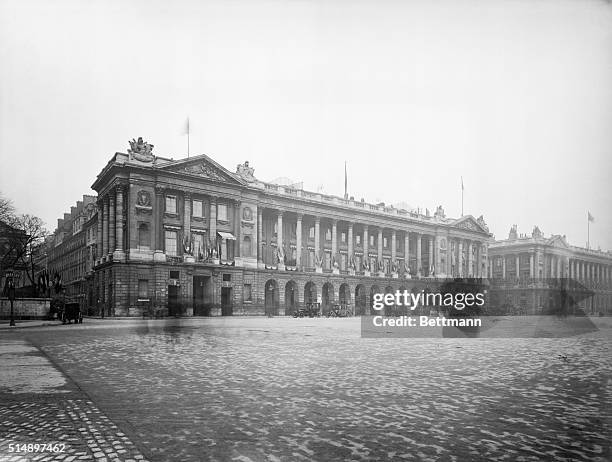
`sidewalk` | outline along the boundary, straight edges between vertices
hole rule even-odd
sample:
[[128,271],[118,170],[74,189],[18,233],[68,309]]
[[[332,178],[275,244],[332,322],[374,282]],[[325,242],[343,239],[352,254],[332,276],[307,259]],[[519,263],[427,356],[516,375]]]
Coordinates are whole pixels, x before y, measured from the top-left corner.
[[9,320],[0,320],[0,329],[14,329],[32,327],[40,327],[49,326],[62,325],[62,321],[52,320],[15,320],[15,326],[10,326]]
[[37,460],[70,462],[75,461],[116,461],[145,462],[145,458],[130,439],[96,405],[89,397],[36,347],[24,340],[0,340],[0,370],[4,371],[0,379],[0,419],[1,425],[0,460],[10,462]]

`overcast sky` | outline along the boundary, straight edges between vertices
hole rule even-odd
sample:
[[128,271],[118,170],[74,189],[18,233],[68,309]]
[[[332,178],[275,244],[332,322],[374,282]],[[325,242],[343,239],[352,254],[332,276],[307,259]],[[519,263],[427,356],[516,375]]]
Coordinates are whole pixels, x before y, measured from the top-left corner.
[[181,133],[187,116],[191,117],[191,155],[206,153],[233,172],[240,161],[249,160],[257,177],[265,181],[286,176],[312,190],[322,185],[327,193],[343,195],[345,159],[348,164],[349,194],[367,201],[403,202],[433,211],[441,203],[450,217],[461,214],[460,176],[465,183],[465,213],[484,217],[497,238],[505,238],[512,223],[529,234],[536,223],[545,234],[566,234],[570,243],[584,246],[587,238],[587,210],[597,219],[591,226],[591,246],[612,250],[612,4],[593,0],[382,1],[314,0],[256,1],[56,1],[0,0],[0,191],[23,212],[37,214],[54,230],[57,219],[89,189],[97,175],[116,150],[126,152],[130,138],[141,136],[155,145],[154,154],[176,158],[186,157],[186,137]]

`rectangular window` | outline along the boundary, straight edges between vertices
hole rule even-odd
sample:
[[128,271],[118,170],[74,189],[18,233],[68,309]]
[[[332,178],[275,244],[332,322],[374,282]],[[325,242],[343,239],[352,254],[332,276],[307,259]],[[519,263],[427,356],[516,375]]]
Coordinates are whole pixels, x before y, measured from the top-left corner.
[[251,302],[252,300],[252,288],[251,284],[244,284],[243,294],[243,298],[245,302]]
[[314,239],[315,237],[315,227],[310,227],[309,230],[309,237],[310,239]]
[[230,282],[231,280],[231,274],[226,274],[228,273],[224,274],[223,273],[222,280],[225,282]]
[[203,201],[199,200],[193,200],[192,204],[192,213],[193,217],[199,218],[203,218],[204,214]]
[[175,270],[171,270],[169,273],[170,280],[171,279],[179,279],[180,277],[180,272]]
[[218,204],[217,207],[217,221],[226,222],[228,221],[228,214],[227,205],[225,204]]
[[388,248],[388,240],[385,236],[383,239],[383,246],[384,248]]
[[375,239],[373,235],[370,235],[369,238],[369,242],[370,240],[369,244],[370,246],[374,246],[374,239]]
[[165,254],[172,256],[177,256],[177,232],[175,231],[165,230]]
[[140,299],[144,299],[148,298],[148,280],[144,279],[139,279],[138,282],[138,298]]
[[356,238],[356,243],[357,245],[361,245],[361,235],[357,234],[359,235],[356,235],[355,240]]
[[166,197],[166,207],[165,209],[166,213],[170,213],[175,214],[177,213],[177,200],[176,196],[173,196],[169,195],[167,196]]
[[341,241],[342,243],[346,243],[346,234],[347,233],[343,232],[341,234]]

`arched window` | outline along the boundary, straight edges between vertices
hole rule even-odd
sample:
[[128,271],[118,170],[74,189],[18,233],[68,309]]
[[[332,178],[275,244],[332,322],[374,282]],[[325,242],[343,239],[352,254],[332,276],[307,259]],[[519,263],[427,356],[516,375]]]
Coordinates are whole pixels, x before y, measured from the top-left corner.
[[138,248],[142,250],[146,250],[150,249],[151,243],[150,231],[148,223],[141,223],[138,228]]
[[251,256],[251,240],[250,236],[244,236],[242,244],[242,256],[247,257]]

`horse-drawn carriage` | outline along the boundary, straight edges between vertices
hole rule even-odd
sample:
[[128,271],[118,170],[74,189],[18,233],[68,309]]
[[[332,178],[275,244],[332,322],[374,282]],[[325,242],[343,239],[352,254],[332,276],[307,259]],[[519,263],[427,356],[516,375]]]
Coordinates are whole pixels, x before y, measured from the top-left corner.
[[54,319],[61,320],[63,324],[71,324],[69,323],[79,324],[83,322],[83,315],[82,315],[79,302],[70,299],[66,297],[57,297],[52,300],[49,315],[49,319]]
[[306,317],[316,317],[321,316],[321,308],[320,303],[306,303],[304,308],[300,308],[293,313],[293,317],[296,318],[301,317],[299,318]]

